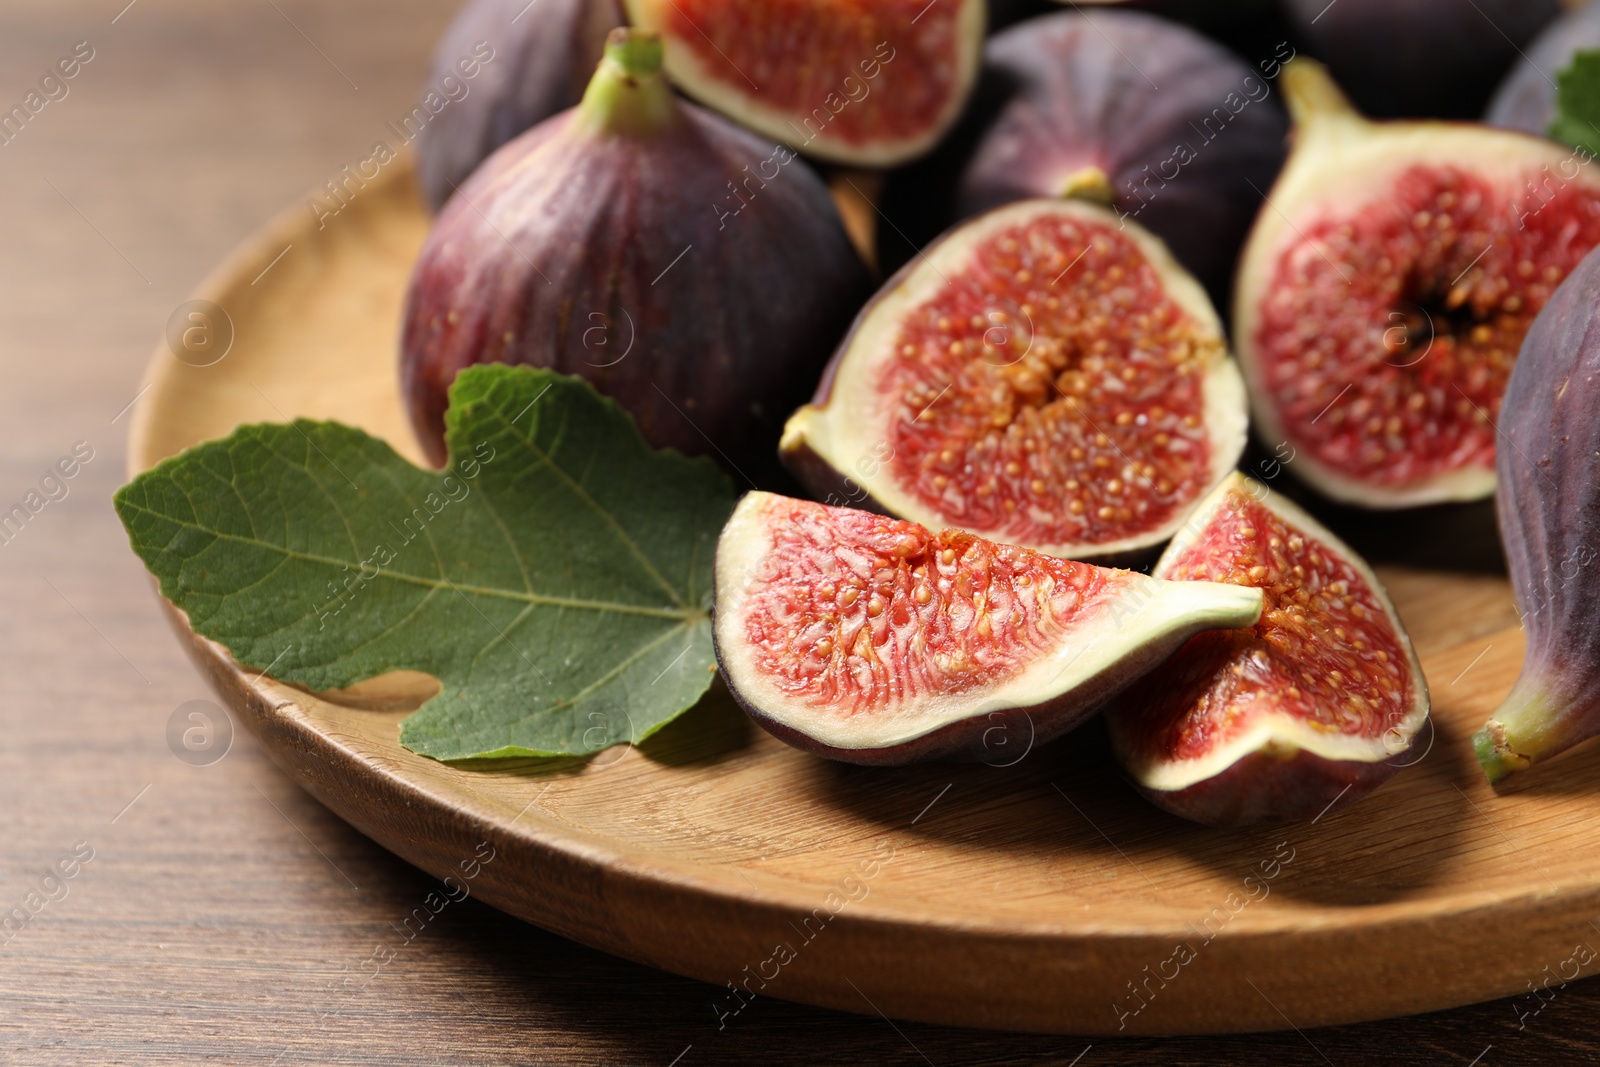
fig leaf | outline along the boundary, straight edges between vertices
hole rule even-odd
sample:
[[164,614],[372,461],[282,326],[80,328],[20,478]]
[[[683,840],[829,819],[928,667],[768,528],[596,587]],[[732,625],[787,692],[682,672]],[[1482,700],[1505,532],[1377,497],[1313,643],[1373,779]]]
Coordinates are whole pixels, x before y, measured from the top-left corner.
[[443,470],[418,469],[373,435],[335,422],[248,425],[168,459],[119,490],[114,500],[135,551],[197,632],[224,645],[241,665],[312,690],[339,688],[400,668],[437,676],[442,689],[400,726],[404,746],[436,760],[590,754],[622,742],[639,742],[694,704],[711,682],[714,660],[709,613],[716,538],[734,503],[731,482],[712,462],[649,448],[624,410],[580,380],[540,370],[493,365],[464,369],[451,389],[445,432],[451,460]]
[[1557,73],[1557,112],[1549,132],[1551,137],[1593,154],[1600,154],[1600,50],[1581,50],[1575,54],[1570,65]]

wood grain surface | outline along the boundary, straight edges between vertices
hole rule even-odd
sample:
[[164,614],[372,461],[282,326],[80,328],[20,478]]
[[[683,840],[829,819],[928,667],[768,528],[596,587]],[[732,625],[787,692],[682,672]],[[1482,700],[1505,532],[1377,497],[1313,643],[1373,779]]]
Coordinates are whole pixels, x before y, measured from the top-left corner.
[[[38,0],[0,10],[0,101],[19,99],[75,41],[91,40],[96,57],[15,141],[0,148],[0,301],[1,507],[22,501],[59,457],[85,441],[95,456],[0,552],[6,595],[0,801],[10,820],[0,853],[0,910],[43,903],[29,923],[0,935],[0,1049],[8,1063],[474,1063],[1070,1063],[1509,1064],[1600,1060],[1597,983],[1554,979],[1570,951],[1516,978],[1541,994],[1388,1022],[1212,1039],[1143,1040],[1017,1036],[885,1020],[864,997],[850,1015],[760,998],[718,1028],[716,987],[617,960],[516,921],[472,899],[450,904],[424,925],[401,925],[439,884],[378,847],[291,785],[242,730],[217,763],[188,766],[169,747],[168,724],[188,701],[215,699],[175,642],[107,502],[124,471],[123,440],[149,348],[204,273],[275,211],[366,153],[388,119],[409,107],[429,45],[450,12],[439,4],[275,0],[218,7],[188,0],[50,4]],[[1396,872],[1472,862],[1494,879],[1523,879],[1531,869],[1565,881],[1580,862],[1592,792],[1575,770],[1487,805],[1462,774],[1458,756],[1426,761],[1398,783],[1443,775],[1470,794],[1400,841],[1363,834],[1362,807],[1328,819],[1363,855],[1390,856],[1387,887],[1363,879],[1373,870],[1330,849],[1305,891],[1353,904],[1396,884]],[[1467,579],[1472,603],[1428,589],[1428,562],[1460,556],[1461,539],[1421,525],[1372,529],[1369,543],[1409,567],[1384,570],[1398,599],[1435,602],[1440,625],[1485,627],[1438,678],[1463,685],[1516,650],[1495,638],[1515,622],[1493,569]],[[1115,795],[1088,781],[1069,786],[1088,819],[1058,808],[1053,832],[1089,840],[1092,820],[1134,863],[1145,863],[1150,846],[1128,830]],[[1488,902],[1475,917],[1438,929],[1439,939],[1478,941],[1491,956],[1524,935]],[[1497,806],[1554,802],[1563,814],[1535,834],[1503,836]],[[939,802],[955,827],[982,825],[987,801],[981,783]],[[844,798],[891,821],[913,816],[914,799],[844,789]],[[964,889],[1025,907],[1036,886],[973,884]],[[997,843],[1027,842],[1028,832],[988,826]],[[1600,944],[1600,931],[1572,929],[1571,942]],[[1122,889],[1146,895],[1130,865]]]

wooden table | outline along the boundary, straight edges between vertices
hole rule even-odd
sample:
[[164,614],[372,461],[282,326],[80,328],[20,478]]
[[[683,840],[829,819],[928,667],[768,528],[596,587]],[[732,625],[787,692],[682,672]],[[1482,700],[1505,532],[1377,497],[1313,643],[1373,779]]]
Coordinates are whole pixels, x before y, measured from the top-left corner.
[[[427,53],[451,9],[436,0],[211,0],[9,0],[0,16],[0,105],[10,108],[76,42],[88,40],[94,57],[0,154],[0,511],[21,502],[55,460],[85,441],[94,458],[0,550],[5,611],[0,613],[0,810],[7,816],[0,858],[0,912],[44,888],[54,895],[30,922],[0,936],[0,1051],[14,1064],[118,1062],[589,1064],[835,1063],[1286,1064],[1486,1064],[1569,1062],[1600,1055],[1600,982],[1568,985],[1519,1031],[1514,1001],[1497,1002],[1436,1015],[1327,1030],[1159,1042],[1015,1036],[887,1022],[864,1003],[858,1017],[762,999],[719,1032],[711,987],[616,960],[526,926],[471,900],[447,909],[371,980],[361,966],[431,889],[429,879],[364,839],[289,784],[244,734],[218,763],[191,767],[168,748],[168,722],[185,702],[210,698],[168,629],[108,502],[122,478],[126,414],[148,354],[172,311],[207,269],[270,214],[361,157],[416,94]],[[94,857],[63,882],[44,879],[74,849]]]

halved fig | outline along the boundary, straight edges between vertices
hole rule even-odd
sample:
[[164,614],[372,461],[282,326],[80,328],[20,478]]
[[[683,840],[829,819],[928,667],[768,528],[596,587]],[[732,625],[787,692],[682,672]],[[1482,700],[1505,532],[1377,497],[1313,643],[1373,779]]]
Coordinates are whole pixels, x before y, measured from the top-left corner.
[[1152,574],[1163,579],[1224,583],[1260,589],[1265,596],[1262,615],[1252,628],[1196,635],[1159,669],[1121,695],[1106,711],[1114,751],[1137,787],[1158,806],[1196,822],[1227,825],[1314,818],[1340,798],[1351,801],[1381,784],[1412,758],[1407,754],[1430,709],[1425,678],[1399,618],[1376,576],[1345,544],[1281,495],[1237,472],[1213,492],[1161,557]]
[[[1217,299],[1225,299],[1237,256],[1267,188],[1282,164],[1287,121],[1268,81],[1218,44],[1186,26],[1137,11],[1065,11],[1028,20],[992,37],[985,49],[985,70],[1006,97],[984,132],[960,179],[957,210],[965,218],[1018,199],[1075,195],[1100,199],[1157,234]],[[1291,53],[1285,46],[1278,59],[1263,64],[1272,72]]]
[[1232,585],[1160,581],[1135,573],[1068,561],[956,531],[934,534],[922,526],[861,511],[755,492],[743,497],[720,537],[716,555],[715,636],[719,663],[730,690],[757,722],[792,745],[846,762],[896,764],[936,758],[993,755],[989,740],[998,734],[1044,743],[1077,726],[1107,697],[1159,662],[1188,637],[1208,627],[1250,625],[1260,614],[1261,592]]
[[1068,558],[1116,558],[1169,539],[1192,506],[1235,465],[1246,440],[1245,396],[1215,313],[1202,289],[1154,236],[1098,204],[1036,199],[1008,205],[954,229],[893,277],[864,309],[834,356],[815,399],[789,419],[780,446],[787,464],[818,495],[896,515],[936,529],[953,527]]
[[1291,62],[1280,77],[1296,124],[1294,149],[1256,224],[1240,264],[1234,319],[1235,343],[1250,389],[1258,436],[1271,448],[1287,442],[1297,457],[1290,468],[1331,498],[1368,507],[1391,508],[1487,497],[1494,488],[1495,423],[1509,370],[1535,313],[1600,237],[1600,169],[1579,169],[1570,150],[1545,139],[1468,123],[1369,122],[1354,111],[1320,65],[1302,59]]
[[667,73],[684,92],[753,130],[814,158],[867,167],[886,167],[912,159],[931,148],[958,117],[976,80],[985,27],[985,0],[775,0],[758,4],[737,0],[625,0],[633,24],[660,32],[667,42]]

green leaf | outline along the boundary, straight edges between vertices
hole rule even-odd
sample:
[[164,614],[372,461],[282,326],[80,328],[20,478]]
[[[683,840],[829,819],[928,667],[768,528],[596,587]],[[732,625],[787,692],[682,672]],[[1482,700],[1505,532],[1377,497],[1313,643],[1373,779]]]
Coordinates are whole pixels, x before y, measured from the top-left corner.
[[1557,74],[1556,114],[1549,131],[1551,137],[1592,153],[1600,153],[1600,50],[1583,50],[1576,53],[1570,65]]
[[624,410],[579,380],[532,369],[491,365],[464,370],[455,381],[446,418],[450,464],[442,471],[418,469],[373,436],[335,422],[249,425],[169,459],[119,490],[114,501],[135,550],[197,632],[225,645],[239,663],[313,690],[342,687],[399,668],[436,675],[443,688],[401,725],[402,744],[437,759],[589,754],[623,741],[639,742],[696,702],[710,683],[714,658],[709,620],[714,542],[734,503],[731,483],[710,461],[650,450]]

